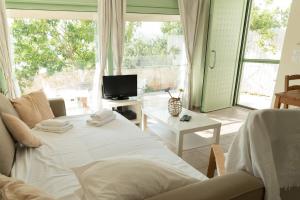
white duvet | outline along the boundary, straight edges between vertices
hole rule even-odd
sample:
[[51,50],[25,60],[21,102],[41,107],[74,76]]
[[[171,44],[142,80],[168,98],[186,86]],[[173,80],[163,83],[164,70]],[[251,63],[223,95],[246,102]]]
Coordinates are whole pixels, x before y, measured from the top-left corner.
[[42,139],[45,144],[36,149],[22,148],[17,149],[16,160],[12,172],[12,176],[35,186],[51,194],[55,197],[63,200],[72,199],[78,199],[76,194],[80,186],[71,168],[78,167],[105,158],[120,156],[136,155],[145,158],[167,163],[173,166],[187,174],[198,179],[203,180],[207,178],[165,147],[157,138],[144,133],[136,126],[118,114],[117,119],[101,127],[95,127],[87,125],[86,121],[90,116],[83,116],[63,117],[71,122],[75,127],[64,134],[58,134],[31,130]]

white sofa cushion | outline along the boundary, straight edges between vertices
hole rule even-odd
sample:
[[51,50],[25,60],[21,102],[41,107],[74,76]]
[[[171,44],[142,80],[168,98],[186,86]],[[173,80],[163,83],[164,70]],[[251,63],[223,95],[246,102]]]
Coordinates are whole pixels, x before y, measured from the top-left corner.
[[187,185],[200,181],[199,180],[186,175],[182,172],[166,164],[134,157],[121,157],[117,158],[113,158],[94,162],[85,166],[73,169],[82,187],[82,199],[89,200],[96,200],[100,199],[113,200],[134,200],[143,199]]

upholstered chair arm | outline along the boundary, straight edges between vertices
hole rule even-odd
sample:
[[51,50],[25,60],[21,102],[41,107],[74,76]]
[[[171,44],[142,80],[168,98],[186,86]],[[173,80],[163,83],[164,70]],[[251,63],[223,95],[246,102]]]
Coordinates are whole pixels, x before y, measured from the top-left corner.
[[207,173],[207,177],[210,178],[211,178],[214,176],[215,170],[216,169],[219,176],[225,175],[225,158],[224,153],[222,148],[219,144],[215,144],[211,146],[211,148],[209,162]]
[[64,99],[60,98],[56,98],[58,99],[49,99],[50,106],[55,117],[66,116],[66,109]]
[[165,193],[163,193],[147,199],[145,200],[264,200],[264,186],[262,181],[258,178],[248,174],[240,170],[239,172],[231,174],[227,174],[223,176],[214,177],[214,178],[197,183],[188,185]]

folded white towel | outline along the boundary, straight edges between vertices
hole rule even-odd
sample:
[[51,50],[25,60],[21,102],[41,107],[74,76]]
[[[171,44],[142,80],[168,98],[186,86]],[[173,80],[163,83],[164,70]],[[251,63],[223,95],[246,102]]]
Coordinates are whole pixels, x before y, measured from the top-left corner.
[[40,125],[50,127],[63,127],[69,125],[70,123],[69,121],[60,119],[50,119],[46,120],[42,121],[41,120]]
[[65,125],[67,126],[57,127],[44,126],[40,123],[36,125],[35,128],[37,130],[43,131],[46,132],[60,133],[64,133],[74,127],[73,126],[72,124]]
[[100,120],[88,119],[87,122],[88,125],[99,127],[104,125],[105,124],[106,124],[114,120],[115,118],[116,120],[116,116],[113,112],[113,115],[109,117],[105,118],[107,119]]
[[102,111],[98,111],[91,115],[91,117],[93,120],[97,120],[101,121],[110,117],[114,115],[112,114],[114,114],[112,110],[104,109],[100,110]]

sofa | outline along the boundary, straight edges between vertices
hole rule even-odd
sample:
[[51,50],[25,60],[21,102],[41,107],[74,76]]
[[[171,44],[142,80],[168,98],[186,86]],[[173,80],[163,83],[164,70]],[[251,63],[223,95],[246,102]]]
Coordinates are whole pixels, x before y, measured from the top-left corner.
[[[259,178],[250,175],[242,171],[236,173],[215,177],[205,181],[189,185],[164,193],[163,193],[147,199],[150,200],[186,200],[264,200],[264,186],[262,182]],[[15,152],[15,144],[11,140],[10,135],[1,119],[0,122],[0,139],[4,145],[0,145],[0,155],[1,159],[0,166],[0,173],[8,176],[10,175],[10,171],[13,165]],[[55,116],[55,117],[64,116],[66,115],[65,103],[64,103],[63,99],[55,99],[49,100],[50,106]],[[0,111],[16,115],[18,115],[8,99],[4,96],[0,94]],[[300,193],[298,189],[298,191],[285,194],[286,196],[282,199],[295,199]]]

